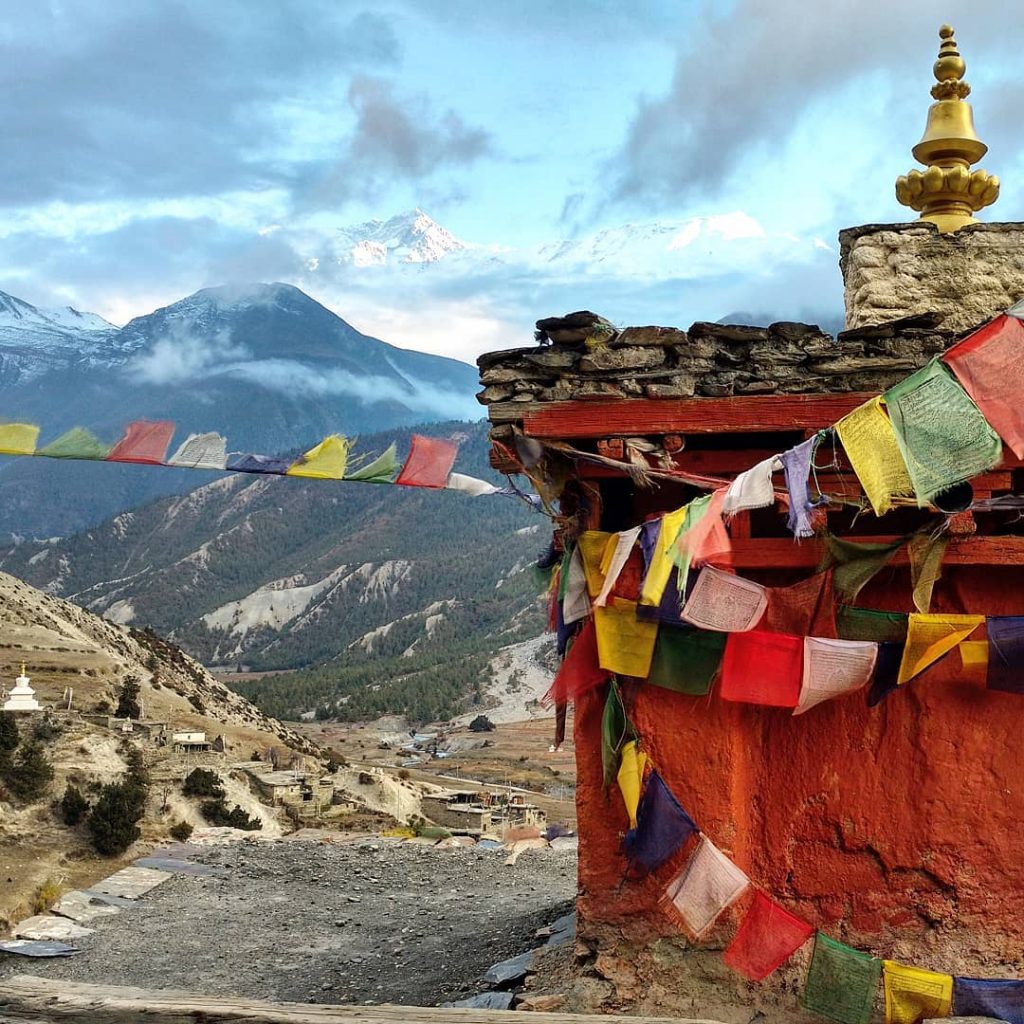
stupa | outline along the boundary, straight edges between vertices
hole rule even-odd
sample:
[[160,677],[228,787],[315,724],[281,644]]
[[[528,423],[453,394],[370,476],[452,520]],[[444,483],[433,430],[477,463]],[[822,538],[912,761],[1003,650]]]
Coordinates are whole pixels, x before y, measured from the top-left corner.
[[[1024,454],[1002,445],[990,471],[968,473],[970,497],[945,504],[939,491],[874,515],[835,423],[880,401],[981,328],[1024,333],[1024,222],[978,222],[976,215],[998,198],[998,179],[971,166],[987,152],[974,130],[965,66],[951,27],[943,26],[925,135],[911,152],[925,167],[898,180],[895,197],[922,216],[911,223],[863,224],[839,232],[847,327],[833,338],[812,324],[617,326],[587,310],[538,320],[535,346],[483,354],[479,361],[495,469],[527,476],[547,506],[553,526],[552,553],[563,560],[551,614],[574,669],[563,676],[572,702],[579,846],[576,950],[588,973],[565,997],[609,1012],[711,1018],[734,1024],[810,1024],[814,1020],[916,1022],[950,1013],[946,996],[905,1014],[889,997],[907,963],[948,994],[953,974],[1024,993],[1024,864],[1016,844],[1024,791],[1016,785],[1024,672],[1018,693],[1000,689],[1001,655],[988,652],[1004,621],[1024,620]],[[789,645],[796,679],[805,641],[876,643],[903,656],[912,618],[968,621],[977,631],[911,679],[794,714],[796,694],[774,705],[761,694],[725,694],[721,652],[760,621],[766,644]],[[685,530],[718,575],[757,585],[764,605],[739,627],[684,625],[695,547],[676,545]],[[826,969],[830,984],[810,990],[811,931],[843,947],[843,968]],[[768,493],[731,515],[710,513],[742,472],[748,484],[764,472]],[[1023,394],[1022,359],[1006,358],[1006,403],[1015,410]],[[768,658],[753,656],[729,680],[756,687],[768,676]],[[777,461],[815,496],[771,484]],[[646,808],[632,820],[624,793],[636,794],[646,771]],[[649,767],[622,755],[638,738]],[[943,454],[984,432],[976,421]],[[864,574],[835,590],[852,563]],[[795,468],[797,449],[812,460]],[[781,943],[792,956],[773,960]]]
[[14,687],[0,710],[14,712],[29,712],[43,710],[35,697],[35,692],[30,685],[30,680],[26,673],[25,663],[22,663],[20,675],[16,678]]

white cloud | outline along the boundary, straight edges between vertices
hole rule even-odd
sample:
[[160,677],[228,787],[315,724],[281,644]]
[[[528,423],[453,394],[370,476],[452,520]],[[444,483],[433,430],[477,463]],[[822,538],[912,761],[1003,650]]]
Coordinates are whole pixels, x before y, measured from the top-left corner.
[[160,384],[184,383],[202,376],[217,373],[226,361],[244,359],[248,354],[247,348],[232,342],[228,330],[211,337],[193,335],[186,325],[174,325],[167,335],[157,340],[150,349],[136,356],[126,364],[126,372],[143,383]]

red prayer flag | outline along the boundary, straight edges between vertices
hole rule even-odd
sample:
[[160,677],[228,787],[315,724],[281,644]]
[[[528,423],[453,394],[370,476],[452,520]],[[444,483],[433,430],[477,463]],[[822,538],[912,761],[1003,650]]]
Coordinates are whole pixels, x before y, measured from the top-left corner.
[[817,574],[790,586],[767,588],[768,603],[765,614],[760,624],[765,631],[826,638],[837,638],[832,575],[831,571]]
[[789,708],[798,706],[802,674],[803,637],[753,630],[728,634],[721,670],[720,696],[726,700]]
[[147,421],[139,420],[128,424],[122,437],[106,456],[106,461],[162,465],[175,429],[174,423],[169,421]]
[[412,434],[410,452],[395,482],[399,485],[439,489],[445,487],[459,448],[454,442]]
[[947,351],[942,357],[986,419],[1019,459],[1024,457],[1024,406],[1019,399],[1024,387],[1024,326],[1018,318],[1003,314],[977,330]]
[[797,951],[814,933],[813,928],[757,890],[753,901],[723,957],[727,965],[753,981],[761,981],[777,969]]
[[588,618],[571,644],[551,686],[540,702],[545,706],[563,704],[601,685],[610,678],[610,673],[600,667],[598,653],[596,632],[593,618]]

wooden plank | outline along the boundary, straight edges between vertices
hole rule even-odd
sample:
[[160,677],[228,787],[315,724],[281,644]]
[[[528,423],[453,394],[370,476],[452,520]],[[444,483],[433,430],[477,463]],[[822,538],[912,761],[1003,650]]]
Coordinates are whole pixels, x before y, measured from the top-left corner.
[[627,399],[614,401],[531,403],[520,403],[525,433],[540,438],[587,438],[625,435],[781,432],[823,428],[831,425],[875,394],[869,393],[775,395],[723,398],[666,399]]
[[[820,564],[822,553],[822,544],[814,539],[797,542],[790,538],[755,538],[751,539],[735,539],[732,545],[733,563],[737,569],[797,568],[813,568]],[[1024,565],[1024,536],[974,536],[952,537],[944,558],[944,565]],[[886,543],[897,538],[889,536],[855,536],[845,538],[854,541]],[[909,565],[909,557],[905,547],[897,551],[890,565]]]
[[[169,990],[152,990],[75,982],[20,974],[0,982],[0,1020],[60,1021],[72,1024],[174,1024],[262,1022],[266,1024],[476,1024],[523,1024],[523,1012],[411,1006],[351,1006],[271,1002],[207,996]],[[532,1012],[528,1019],[539,1024],[608,1024],[608,1015],[582,1015],[566,1013]],[[627,1024],[718,1024],[710,1020],[624,1016],[616,1016],[614,1020]]]

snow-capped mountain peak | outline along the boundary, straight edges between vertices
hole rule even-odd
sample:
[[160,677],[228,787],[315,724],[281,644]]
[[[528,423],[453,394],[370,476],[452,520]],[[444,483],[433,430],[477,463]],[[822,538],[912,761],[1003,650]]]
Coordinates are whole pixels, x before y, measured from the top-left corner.
[[467,246],[420,209],[416,208],[383,221],[377,219],[339,230],[337,245],[337,261],[360,267],[383,266],[393,263],[415,264],[436,263],[450,253],[466,250]]
[[0,328],[12,327],[30,329],[34,327],[53,330],[102,331],[115,330],[114,326],[96,314],[79,311],[70,306],[54,309],[46,309],[38,307],[0,290]]

